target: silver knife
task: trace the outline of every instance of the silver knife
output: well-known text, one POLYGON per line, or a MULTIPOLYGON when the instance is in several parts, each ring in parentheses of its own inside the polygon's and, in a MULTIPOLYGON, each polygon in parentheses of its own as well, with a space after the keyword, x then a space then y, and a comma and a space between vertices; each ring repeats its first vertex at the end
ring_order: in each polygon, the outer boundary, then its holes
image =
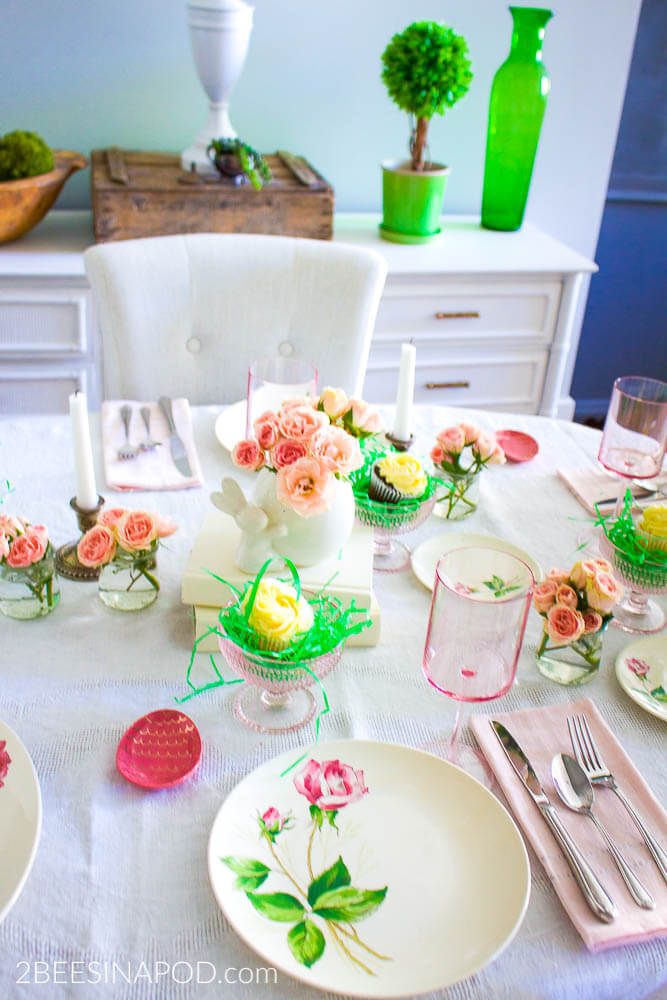
POLYGON ((178 471, 185 477, 192 477, 192 471, 183 442, 177 432, 173 417, 171 400, 164 396, 159 398, 158 403, 163 413, 167 423, 170 436, 169 441, 172 459, 178 471))
POLYGON ((559 845, 590 908, 602 922, 611 923, 618 914, 617 908, 573 841, 550 802, 536 774, 522 749, 506 728, 500 722, 493 720, 491 724, 514 770, 533 799, 559 845))

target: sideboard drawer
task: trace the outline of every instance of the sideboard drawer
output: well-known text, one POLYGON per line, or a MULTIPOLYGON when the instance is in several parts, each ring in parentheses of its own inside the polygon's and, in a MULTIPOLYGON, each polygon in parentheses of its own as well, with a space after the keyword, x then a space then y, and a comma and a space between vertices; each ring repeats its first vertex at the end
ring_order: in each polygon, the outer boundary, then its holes
MULTIPOLYGON (((506 352, 495 355, 487 350, 476 356, 452 354, 445 359, 433 363, 421 362, 417 354, 414 402, 535 413, 541 397, 548 356, 548 351, 506 352)), ((383 404, 395 401, 397 388, 397 370, 393 365, 380 366, 370 361, 363 390, 364 397, 383 404)))
POLYGON ((459 282, 388 282, 379 307, 374 336, 378 339, 436 338, 447 341, 495 337, 545 343, 552 339, 560 299, 561 283, 557 281, 515 282, 487 280, 476 284, 459 282))
POLYGON ((7 357, 58 354, 84 354, 90 349, 87 341, 88 319, 87 315, 90 293, 85 289, 24 289, 15 285, 10 288, 0 286, 0 355, 7 357))
POLYGON ((39 364, 23 364, 19 365, 3 364, 0 369, 0 415, 20 413, 33 414, 68 413, 68 396, 77 391, 87 392, 89 399, 97 400, 97 383, 95 369, 92 363, 83 363, 75 361, 70 364, 47 365, 39 364))

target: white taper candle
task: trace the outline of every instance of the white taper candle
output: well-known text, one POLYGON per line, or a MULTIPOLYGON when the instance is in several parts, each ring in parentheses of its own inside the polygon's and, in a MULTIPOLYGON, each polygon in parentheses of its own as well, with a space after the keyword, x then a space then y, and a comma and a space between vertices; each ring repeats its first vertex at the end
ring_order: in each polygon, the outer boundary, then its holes
POLYGON ((87 402, 85 394, 77 392, 69 396, 69 403, 74 451, 76 479, 76 504, 83 510, 92 510, 98 505, 98 495, 95 482, 93 458, 88 417, 87 402))
POLYGON ((401 355, 398 386, 393 429, 393 436, 399 440, 409 441, 412 433, 412 412, 414 396, 416 349, 412 343, 403 343, 401 349, 401 355))

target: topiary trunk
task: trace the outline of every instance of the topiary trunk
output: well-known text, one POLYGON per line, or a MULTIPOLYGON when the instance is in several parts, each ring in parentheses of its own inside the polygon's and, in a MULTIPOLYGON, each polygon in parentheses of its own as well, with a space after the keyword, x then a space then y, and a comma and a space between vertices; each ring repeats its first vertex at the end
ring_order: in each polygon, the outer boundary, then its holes
POLYGON ((412 169, 419 172, 424 171, 424 151, 426 144, 427 132, 429 123, 429 119, 424 117, 418 117, 416 127, 411 138, 410 150, 412 161, 412 169))

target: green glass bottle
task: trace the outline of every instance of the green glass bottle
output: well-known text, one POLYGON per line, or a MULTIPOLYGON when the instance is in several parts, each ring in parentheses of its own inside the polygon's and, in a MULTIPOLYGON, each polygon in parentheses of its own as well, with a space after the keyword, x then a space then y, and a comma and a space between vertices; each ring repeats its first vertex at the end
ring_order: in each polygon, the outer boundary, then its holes
POLYGON ((509 56, 496 73, 491 91, 482 202, 481 224, 486 228, 505 231, 518 230, 522 224, 541 127, 550 85, 547 72, 542 62, 542 48, 546 24, 553 15, 551 10, 510 6, 513 22, 513 32, 509 56))

